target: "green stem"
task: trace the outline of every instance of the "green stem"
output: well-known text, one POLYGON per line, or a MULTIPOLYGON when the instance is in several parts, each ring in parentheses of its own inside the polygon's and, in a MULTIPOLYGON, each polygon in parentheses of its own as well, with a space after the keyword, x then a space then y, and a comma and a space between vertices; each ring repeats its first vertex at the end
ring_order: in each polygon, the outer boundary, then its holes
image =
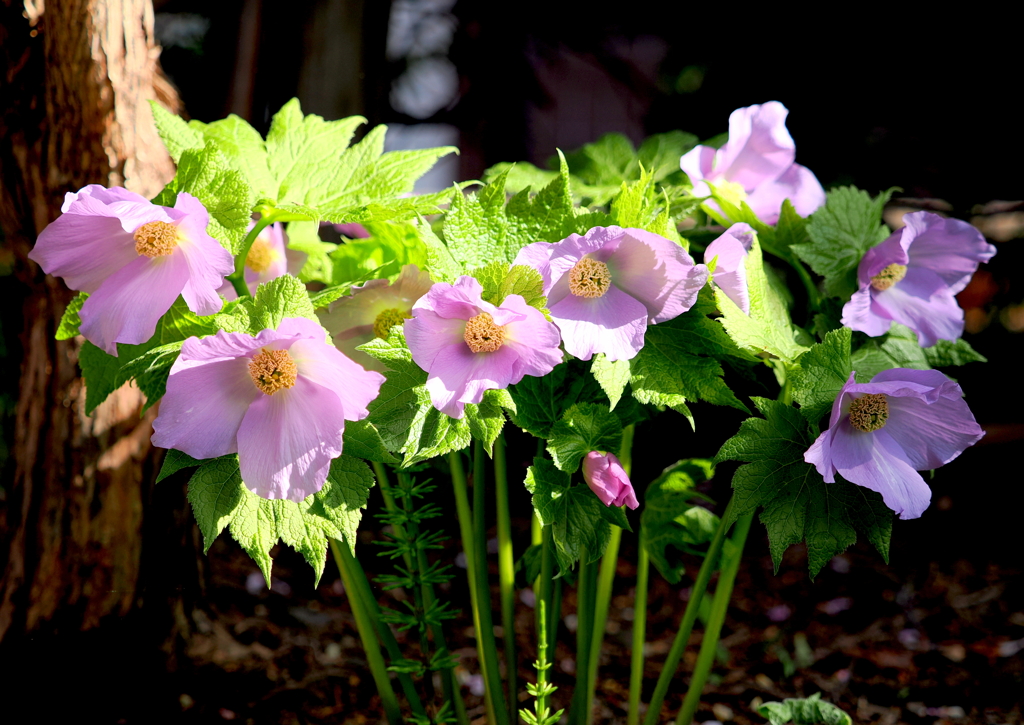
POLYGON ((240 251, 235 260, 235 271, 226 278, 231 283, 240 298, 251 295, 244 278, 245 266, 248 254, 254 241, 265 228, 277 220, 277 215, 272 211, 259 219, 243 240, 240 251))
MULTIPOLYGON (((540 717, 547 715, 547 697, 544 693, 548 675, 547 670, 551 667, 547 657, 548 646, 546 626, 542 625, 539 629, 537 635, 537 648, 538 654, 536 664, 538 690, 542 693, 537 698, 535 713, 540 717)), ((545 602, 540 599, 537 603, 539 614, 539 621, 545 622, 547 616, 545 602)))
POLYGON ((595 602, 597 590, 597 561, 585 563, 590 551, 581 545, 579 572, 577 582, 577 627, 576 632, 577 644, 576 685, 573 695, 570 712, 570 722, 586 724, 593 704, 589 689, 590 658, 593 654, 591 645, 595 626, 595 602))
MULTIPOLYGON (((366 607, 378 636, 392 661, 401 658, 401 651, 390 627, 381 620, 381 611, 373 592, 370 588, 370 580, 357 559, 349 554, 346 559, 353 578, 351 584, 357 588, 353 595, 358 597, 360 603, 366 607)), ((411 677, 405 673, 397 673, 398 681, 414 713, 426 716, 426 711, 411 677)), ((333 546, 348 551, 344 543, 331 541, 336 563, 341 552, 334 551, 333 546)), ((344 577, 341 584, 345 584, 344 577)))
POLYGON ((639 725, 639 710, 645 662, 644 651, 646 636, 646 621, 648 590, 649 557, 641 534, 637 565, 637 580, 634 604, 634 621, 632 639, 631 671, 627 721, 627 725, 639 725))
POLYGON ((808 304, 812 311, 817 311, 820 307, 821 301, 819 292, 815 282, 802 262, 790 253, 782 257, 797 273, 807 292, 808 296, 808 304))
MULTIPOLYGON (((600 656, 611 599, 612 584, 615 576, 622 531, 620 527, 612 525, 609 541, 601 562, 595 599, 587 683, 587 702, 593 703, 596 691, 597 673, 599 668, 600 656)), ((587 709, 586 725, 591 725, 593 718, 593 706, 587 709)))
POLYGON ((699 608, 699 604, 704 595, 719 558, 727 531, 730 527, 735 499, 730 499, 706 554, 692 589, 680 626, 662 669, 644 719, 644 725, 656 725, 660 720, 660 710, 690 636, 699 608))
POLYGON ((744 547, 753 518, 753 512, 742 516, 737 519, 733 536, 731 540, 734 546, 727 562, 723 563, 722 572, 713 598, 711 615, 707 624, 693 675, 682 707, 676 721, 677 725, 690 725, 699 703, 702 692, 713 665, 722 628, 725 619, 735 580, 741 561, 744 547))
POLYGON ((507 690, 509 695, 510 721, 515 723, 517 716, 516 706, 518 689, 517 682, 517 658, 515 630, 514 554, 512 540, 504 437, 500 434, 494 444, 493 456, 494 460, 495 492, 497 507, 497 521, 499 584, 506 669, 507 690))
POLYGON ((540 573, 534 584, 534 588, 536 608, 535 612, 536 622, 535 627, 538 634, 542 629, 547 632, 549 641, 555 641, 550 625, 550 620, 553 615, 553 607, 552 594, 554 587, 554 570, 553 532, 551 526, 546 526, 541 529, 541 562, 540 573), (542 615, 539 604, 542 601, 545 605, 546 613, 542 615))
POLYGON ((330 545, 344 585, 349 595, 349 601, 368 662, 372 676, 379 692, 388 722, 392 725, 401 725, 402 719, 400 707, 390 681, 383 656, 376 635, 376 627, 363 599, 357 579, 358 575, 353 571, 352 564, 353 558, 348 546, 331 539, 330 545))
POLYGON ((474 545, 473 528, 473 515, 469 504, 467 482, 459 452, 450 452, 448 457, 456 503, 464 554, 466 561, 473 614, 474 627, 477 635, 477 646, 480 665, 485 684, 485 701, 489 721, 498 725, 508 725, 508 718, 501 692, 501 683, 497 665, 498 659, 493 636, 493 627, 489 628, 491 637, 486 637, 481 611, 486 606, 489 622, 489 593, 483 589, 480 579, 477 558, 477 549, 474 545))

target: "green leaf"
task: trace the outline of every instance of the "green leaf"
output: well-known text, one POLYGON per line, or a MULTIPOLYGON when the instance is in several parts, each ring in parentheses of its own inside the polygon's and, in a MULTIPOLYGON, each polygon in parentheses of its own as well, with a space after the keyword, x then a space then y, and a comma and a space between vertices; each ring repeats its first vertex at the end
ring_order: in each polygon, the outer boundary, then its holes
POLYGON ((547 375, 540 377, 527 376, 519 383, 509 386, 508 390, 517 407, 511 417, 514 424, 535 436, 546 439, 567 410, 578 401, 600 401, 602 391, 592 376, 586 373, 586 363, 574 359, 557 366, 547 375))
MULTIPOLYGON (((232 113, 227 118, 207 124, 194 120, 189 122, 190 129, 198 132, 207 141, 213 141, 226 158, 231 167, 240 173, 259 198, 273 200, 277 197, 278 185, 269 168, 269 160, 266 145, 261 135, 250 124, 232 113)), ((202 146, 202 142, 193 145, 202 146)))
POLYGON ((325 564, 329 538, 344 540, 354 547, 356 530, 374 478, 364 462, 344 455, 333 460, 323 488, 301 502, 263 499, 250 492, 242 483, 236 454, 203 462, 189 482, 188 496, 204 539, 204 550, 208 551, 215 538, 228 526, 232 535, 260 567, 269 586, 272 562, 269 552, 279 539, 299 552, 313 568, 318 583, 325 564))
POLYGON ((703 459, 680 460, 664 470, 658 478, 647 487, 641 519, 641 545, 645 547, 653 563, 669 583, 678 584, 686 568, 678 554, 670 558, 669 546, 687 553, 698 553, 697 548, 711 540, 719 524, 718 516, 695 504, 704 497, 696 491, 696 486, 712 478, 714 474, 713 462, 703 459))
POLYGON ((707 317, 717 311, 709 290, 706 286, 700 292, 697 303, 687 312, 672 320, 648 327, 644 346, 631 362, 631 385, 634 397, 642 403, 670 407, 684 415, 694 425, 686 400, 702 400, 719 405, 728 405, 747 412, 747 408, 735 396, 722 379, 724 372, 719 360, 735 357, 745 360, 757 360, 752 356, 738 349, 720 324, 707 317))
POLYGON ((807 228, 809 243, 793 244, 792 250, 817 273, 824 277, 824 291, 829 296, 847 299, 857 290, 856 272, 858 264, 866 251, 889 236, 889 230, 881 221, 883 208, 896 189, 887 190, 873 199, 865 192, 852 187, 840 187, 829 192, 824 206, 818 209, 810 218, 807 228))
POLYGON ((428 222, 421 218, 415 223, 418 233, 426 248, 427 258, 427 267, 433 280, 441 282, 454 283, 460 275, 464 274, 464 268, 452 255, 447 247, 435 233, 428 222))
POLYGON ((73 338, 79 334, 79 328, 81 324, 79 313, 85 301, 88 297, 87 293, 81 292, 70 301, 64 312, 60 323, 55 335, 55 340, 65 340, 73 338))
POLYGON ((181 340, 153 348, 138 356, 123 363, 117 373, 114 381, 115 389, 129 381, 133 381, 147 399, 141 411, 144 412, 164 395, 167 381, 171 367, 178 358, 182 345, 181 340))
POLYGON ((820 700, 821 694, 816 693, 807 698, 796 699, 788 698, 781 702, 768 702, 758 707, 758 713, 769 720, 770 725, 785 725, 792 722, 796 725, 852 725, 851 717, 834 705, 820 700))
POLYGON ((556 557, 562 574, 571 570, 585 550, 587 562, 596 561, 603 553, 610 535, 610 526, 601 509, 608 509, 586 485, 571 486, 569 475, 558 470, 552 462, 542 458, 535 458, 534 463, 527 471, 525 486, 533 495, 532 502, 542 526, 551 526, 556 557))
POLYGON ((851 365, 856 374, 856 380, 860 383, 868 382, 881 371, 897 367, 917 369, 930 369, 930 365, 924 351, 919 345, 916 334, 907 327, 894 323, 889 332, 881 337, 869 339, 851 355, 851 365))
POLYGON ((488 455, 492 455, 493 445, 504 426, 506 419, 504 409, 515 410, 515 405, 507 390, 486 390, 480 404, 467 404, 465 409, 471 435, 482 442, 488 455))
POLYGON ((812 442, 807 423, 799 411, 782 403, 761 398, 752 398, 764 418, 749 418, 742 423, 739 432, 724 443, 714 462, 733 460, 746 462, 737 469, 732 481, 734 516, 740 516, 762 508, 761 519, 768 531, 770 550, 777 571, 788 545, 806 541, 810 574, 813 579, 829 560, 855 542, 858 530, 875 546, 886 560, 893 515, 877 493, 837 478, 836 483, 826 484, 813 466, 802 458, 812 442))
POLYGON ((622 396, 630 379, 630 361, 624 360, 610 361, 604 353, 599 353, 594 356, 591 366, 591 373, 609 399, 610 405, 610 410, 614 410, 622 396))
POLYGON ((407 222, 400 223, 378 222, 365 225, 371 235, 368 239, 352 240, 339 246, 330 255, 332 270, 331 281, 336 284, 398 275, 404 265, 413 264, 422 269, 426 268, 428 263, 427 249, 414 224, 407 222))
POLYGON ((547 445, 547 449, 558 468, 563 471, 571 474, 577 471, 583 458, 592 451, 617 453, 621 444, 622 425, 618 417, 604 406, 591 403, 577 403, 568 409, 560 420, 553 426, 547 445))
POLYGON ((967 341, 961 338, 955 341, 939 340, 931 347, 923 348, 924 355, 931 366, 937 368, 964 365, 971 362, 987 362, 987 358, 975 351, 967 341))
POLYGON ((202 135, 188 125, 183 119, 167 110, 155 100, 150 100, 149 104, 151 108, 154 121, 160 136, 172 158, 177 164, 183 152, 189 149, 202 147, 205 143, 202 135))
POLYGON ((340 245, 322 241, 319 236, 319 224, 311 221, 294 221, 288 223, 286 230, 289 249, 306 254, 306 260, 298 275, 300 281, 307 282, 316 281, 331 285, 334 278, 333 262, 330 256, 340 245))
POLYGON ((377 428, 387 449, 404 453, 403 467, 466 447, 471 442, 470 425, 466 417, 454 419, 437 410, 433 405, 425 386, 427 374, 413 362, 401 325, 391 329, 387 340, 376 338, 358 348, 384 363, 389 369, 384 373, 386 378, 378 396, 369 406, 370 420, 377 428))
POLYGON ((368 419, 357 421, 347 422, 344 429, 343 444, 345 455, 352 456, 360 459, 390 464, 396 464, 400 461, 388 451, 378 430, 368 419))
MULTIPOLYGON (((525 191, 518 193, 509 201, 505 211, 509 226, 508 237, 505 243, 506 249, 517 251, 528 244, 540 241, 555 243, 580 230, 572 198, 568 167, 561 157, 558 177, 532 197, 525 191)), ((584 223, 583 232, 595 225, 584 223)))
POLYGON ((253 308, 253 316, 250 323, 252 335, 266 329, 275 329, 284 318, 307 318, 320 324, 304 285, 296 278, 290 275, 284 275, 259 285, 254 297, 253 308))
POLYGON ((791 363, 808 349, 797 341, 785 302, 770 283, 766 275, 759 242, 755 236, 753 246, 745 260, 750 306, 750 315, 744 313, 721 289, 715 288, 715 298, 722 315, 720 321, 736 344, 757 354, 766 353, 787 363, 791 363))
POLYGON ((206 232, 216 239, 234 255, 240 252, 241 243, 247 233, 256 197, 255 193, 240 173, 232 168, 226 158, 211 141, 205 147, 185 149, 179 158, 177 173, 170 187, 177 193, 186 192, 197 198, 211 215, 206 232))
POLYGON ((849 378, 852 368, 850 353, 851 332, 847 327, 827 333, 823 342, 814 345, 798 360, 799 368, 791 372, 792 393, 794 400, 800 404, 802 412, 811 423, 817 422, 823 415, 831 410, 836 397, 849 378))
POLYGON ((543 292, 543 279, 536 269, 523 265, 512 266, 502 262, 495 262, 482 268, 474 270, 470 274, 480 282, 483 289, 481 298, 499 307, 508 295, 516 294, 522 297, 527 304, 545 312, 546 297, 543 292))
POLYGON ((182 452, 175 449, 169 449, 166 453, 159 473, 155 483, 159 483, 180 470, 199 466, 203 461, 195 459, 182 452))

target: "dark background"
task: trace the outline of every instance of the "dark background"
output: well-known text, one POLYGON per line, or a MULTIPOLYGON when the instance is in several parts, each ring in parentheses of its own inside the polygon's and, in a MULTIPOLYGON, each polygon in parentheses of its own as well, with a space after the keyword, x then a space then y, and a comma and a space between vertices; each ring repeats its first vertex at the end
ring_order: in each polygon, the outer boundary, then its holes
MULTIPOLYGON (((190 13, 206 23, 204 32, 166 45, 161 60, 192 118, 210 122, 234 111, 265 133, 272 113, 297 94, 305 110, 333 118, 362 113, 372 124, 447 124, 460 134, 459 179, 477 178, 494 162, 526 160, 542 166, 558 147, 569 150, 614 130, 638 143, 648 134, 681 128, 705 139, 725 131, 732 109, 778 99, 790 109, 788 127, 797 144, 797 161, 813 170, 824 185, 854 184, 873 193, 899 185, 906 207, 939 209, 992 230, 1000 251, 961 299, 968 312, 969 342, 992 360, 953 371, 989 436, 935 476, 933 506, 921 520, 895 523, 891 567, 860 543, 847 555, 853 574, 829 568, 811 586, 800 548, 794 546, 777 577, 771 574, 763 528, 755 524, 727 633, 756 630, 733 644, 735 666, 772 677, 779 697, 823 690, 812 670, 788 679, 775 649, 750 645, 773 626, 763 612, 784 603, 794 611, 777 636, 784 647, 796 631, 807 631, 814 645, 882 623, 885 648, 904 626, 891 623, 901 616, 929 642, 966 642, 967 654, 959 660, 932 651, 894 662, 861 654, 829 654, 816 666, 823 678, 850 665, 859 675, 831 694, 846 707, 901 707, 899 721, 935 722, 903 706, 917 698, 930 706, 959 705, 974 722, 1021 721, 1012 704, 1024 689, 1019 656, 1004 656, 977 644, 1024 638, 1020 535, 1021 358, 1024 322, 1013 322, 1023 300, 1020 204, 988 205, 1022 199, 1021 70, 1015 19, 968 7, 952 15, 902 13, 889 7, 832 6, 827 13, 781 9, 761 17, 741 17, 736 6, 632 2, 601 14, 593 4, 542 2, 283 2, 275 0, 157 0, 158 26, 190 13), (395 109, 390 88, 424 57, 452 64, 458 81, 425 117, 395 109), (388 54, 388 21, 395 7, 420 17, 408 32, 430 38, 451 27, 451 43, 424 43, 406 55, 388 54), (1000 588, 968 614, 950 602, 986 587, 1000 588), (846 620, 822 614, 821 604, 849 596, 856 605, 846 620), (931 612, 931 625, 914 624, 913 611, 931 612)), ((54 632, 28 645, 16 685, 61 693, 60 701, 110 722, 190 721, 350 722, 359 708, 374 722, 372 698, 356 699, 358 662, 344 672, 293 678, 299 685, 277 685, 261 667, 307 672, 310 666, 260 656, 254 643, 301 660, 297 647, 283 647, 312 601, 343 610, 330 567, 316 593, 307 568, 287 549, 280 552, 277 590, 251 593, 242 586, 251 564, 224 535, 213 548, 196 585, 192 555, 151 536, 143 555, 143 598, 185 590, 191 627, 218 645, 203 651, 201 638, 177 648, 159 649, 160 626, 141 613, 86 634, 54 632), (233 660, 221 629, 250 654, 233 660)), ((737 412, 698 404, 696 434, 675 414, 665 414, 638 436, 635 479, 641 489, 670 459, 712 455, 744 417, 737 412)), ((147 513, 147 530, 158 532, 187 511, 179 489, 162 483, 147 513)), ((662 588, 652 595, 652 641, 670 628, 684 605, 662 588)), ((533 443, 512 437, 512 484, 533 443)), ((518 553, 525 546, 528 503, 517 497, 518 553)), ((738 712, 754 690, 753 686, 720 696, 738 712)), ((724 502, 730 470, 724 467, 709 493, 724 502)), ((891 722, 868 708, 856 720, 891 722)), ((628 598, 631 581, 620 576, 617 594, 628 598)), ((609 672, 624 663, 613 644, 609 672)), ((623 561, 635 559, 628 536, 623 561)), ((698 721, 721 715, 701 710, 698 721)))

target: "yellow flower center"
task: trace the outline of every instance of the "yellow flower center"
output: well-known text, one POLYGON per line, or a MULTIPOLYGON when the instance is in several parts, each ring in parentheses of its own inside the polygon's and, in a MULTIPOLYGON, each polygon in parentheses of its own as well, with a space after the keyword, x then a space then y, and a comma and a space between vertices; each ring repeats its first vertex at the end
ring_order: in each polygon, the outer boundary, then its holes
POLYGON ((889 408, 885 394, 866 394, 852 401, 849 413, 849 422, 855 428, 863 432, 871 432, 879 430, 885 426, 889 415, 889 408))
POLYGON ((388 308, 379 313, 374 322, 373 329, 375 338, 386 339, 392 327, 403 323, 406 318, 402 311, 396 308, 388 308))
POLYGON ((587 298, 597 298, 603 296, 607 291, 610 285, 611 277, 607 264, 591 258, 585 257, 578 261, 570 271, 568 284, 571 293, 576 296, 587 298))
POLYGON ((136 252, 141 255, 153 258, 172 254, 178 242, 178 230, 175 225, 162 221, 154 221, 142 225, 136 229, 133 235, 136 252))
POLYGON ((274 260, 274 251, 269 243, 257 237, 253 242, 247 255, 245 265, 258 274, 265 272, 270 266, 274 260))
POLYGON ((494 352, 501 348, 504 341, 505 332, 503 327, 495 324, 492 317, 489 313, 485 312, 468 319, 465 329, 464 340, 473 353, 486 352, 494 352))
POLYGON ((254 384, 260 391, 268 395, 272 395, 282 389, 290 388, 295 385, 297 378, 297 367, 287 350, 269 350, 263 347, 260 352, 254 355, 249 365, 249 373, 254 384))
POLYGON ((894 263, 887 266, 876 275, 871 278, 871 286, 879 291, 884 291, 890 288, 904 278, 908 268, 904 265, 894 263))

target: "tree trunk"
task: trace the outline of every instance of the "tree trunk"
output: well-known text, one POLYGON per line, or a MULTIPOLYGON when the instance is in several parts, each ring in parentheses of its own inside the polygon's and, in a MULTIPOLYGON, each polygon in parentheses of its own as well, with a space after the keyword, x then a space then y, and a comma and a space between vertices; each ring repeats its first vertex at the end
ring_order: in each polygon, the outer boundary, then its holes
POLYGON ((177 113, 177 94, 159 73, 151 0, 0 0, 0 150, 0 250, 13 275, 3 280, 4 334, 11 348, 16 332, 22 360, 17 378, 11 456, 3 467, 5 501, 0 501, 0 640, 28 633, 89 630, 111 615, 123 615, 135 607, 141 550, 142 509, 158 456, 149 441, 154 410, 140 417, 141 394, 129 386, 116 391, 90 418, 84 415, 84 389, 76 362, 81 340, 54 341, 54 332, 73 293, 26 258, 39 232, 59 214, 64 195, 87 184, 121 185, 151 199, 173 175, 174 167, 157 136, 147 99, 155 99, 177 113))

